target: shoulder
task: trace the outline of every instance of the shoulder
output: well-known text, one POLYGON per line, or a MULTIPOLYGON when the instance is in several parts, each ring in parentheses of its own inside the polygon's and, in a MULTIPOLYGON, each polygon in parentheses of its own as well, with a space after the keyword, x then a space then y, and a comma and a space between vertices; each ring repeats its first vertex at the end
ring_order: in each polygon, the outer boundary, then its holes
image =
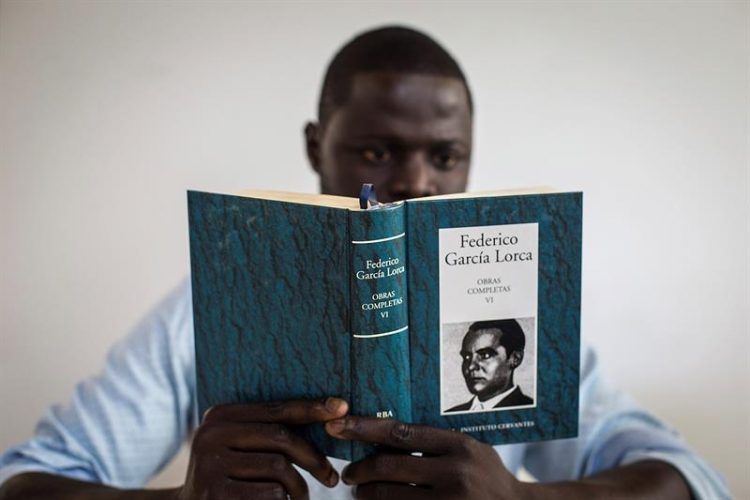
MULTIPOLYGON (((148 386, 150 395, 160 394, 173 402, 178 402, 185 412, 195 403, 195 358, 191 282, 189 277, 185 277, 144 315, 127 336, 113 346, 108 355, 105 372, 119 381, 128 380, 136 380, 148 386)), ((193 409, 189 421, 195 423, 197 409, 193 409)))
POLYGON ((468 401, 464 403, 453 407, 445 411, 446 413, 449 412, 468 411, 471 407, 471 400, 468 401))
POLYGON ((495 408, 528 405, 533 404, 533 399, 524 394, 521 390, 520 387, 516 387, 510 394, 495 405, 495 408))
POLYGON ((130 337, 136 339, 135 342, 157 343, 170 351, 170 355, 188 364, 192 364, 193 353, 193 320, 191 282, 189 277, 185 277, 144 315, 131 333, 130 337))

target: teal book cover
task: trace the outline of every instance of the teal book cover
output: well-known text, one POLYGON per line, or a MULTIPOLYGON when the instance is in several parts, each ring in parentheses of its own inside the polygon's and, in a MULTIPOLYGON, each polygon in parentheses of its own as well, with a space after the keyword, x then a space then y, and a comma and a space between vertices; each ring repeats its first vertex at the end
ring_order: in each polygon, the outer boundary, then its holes
MULTIPOLYGON (((350 414, 389 418, 458 430, 493 445, 577 436, 578 423, 582 194, 531 190, 489 194, 423 198, 361 210, 355 198, 258 192, 230 195, 190 191, 188 197, 198 400, 200 415, 214 405, 336 396, 350 401, 350 414)), ((319 424, 295 429, 327 455, 349 460, 360 459, 371 450, 367 445, 329 438, 319 424)))

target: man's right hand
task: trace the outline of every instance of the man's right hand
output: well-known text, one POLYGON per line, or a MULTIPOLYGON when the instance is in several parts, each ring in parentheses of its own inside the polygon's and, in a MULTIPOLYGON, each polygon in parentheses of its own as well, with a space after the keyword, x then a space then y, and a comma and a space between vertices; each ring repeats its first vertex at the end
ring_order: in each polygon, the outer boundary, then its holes
POLYGON ((325 486, 332 487, 338 483, 338 475, 327 458, 310 444, 291 431, 288 426, 325 422, 344 416, 348 410, 347 402, 335 397, 319 401, 296 400, 292 401, 217 406, 208 410, 194 436, 185 484, 176 491, 178 500, 239 499, 287 499, 287 494, 294 500, 308 498, 308 486, 292 463, 306 470, 325 486))
POLYGON ((325 486, 334 487, 339 481, 338 475, 328 460, 311 445, 289 430, 288 426, 324 422, 345 416, 348 410, 347 402, 335 397, 319 401, 294 401, 230 405, 214 407, 207 412, 193 439, 190 461, 185 484, 177 489, 149 490, 125 490, 99 484, 45 473, 31 472, 19 474, 7 480, 0 488, 0 500, 38 500, 53 498, 57 500, 138 500, 287 499, 287 494, 294 500, 308 498, 308 489, 304 480, 291 464, 295 464, 308 471, 325 486))

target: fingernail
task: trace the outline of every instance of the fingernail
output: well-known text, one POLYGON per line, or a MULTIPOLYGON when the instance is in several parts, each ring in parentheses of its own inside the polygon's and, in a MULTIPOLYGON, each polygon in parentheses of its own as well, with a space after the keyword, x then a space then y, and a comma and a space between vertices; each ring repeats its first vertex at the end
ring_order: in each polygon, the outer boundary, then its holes
POLYGON ((327 485, 328 483, 329 487, 335 487, 338 482, 338 475, 335 469, 333 469, 327 480, 327 485))
POLYGON ((340 407, 343 401, 339 399, 331 397, 328 397, 325 402, 325 406, 326 410, 332 413, 336 413, 337 411, 340 407))
POLYGON ((326 423, 326 425, 330 433, 339 434, 345 429, 346 425, 346 419, 335 419, 337 420, 332 420, 326 423))

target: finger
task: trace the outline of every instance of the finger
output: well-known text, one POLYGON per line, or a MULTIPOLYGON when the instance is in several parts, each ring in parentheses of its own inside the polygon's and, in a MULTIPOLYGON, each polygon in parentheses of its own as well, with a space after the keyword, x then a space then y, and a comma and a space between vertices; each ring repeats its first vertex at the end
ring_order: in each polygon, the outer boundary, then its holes
POLYGON ((326 430, 331 436, 342 439, 361 441, 383 445, 398 449, 402 449, 432 454, 448 454, 458 450, 462 450, 471 445, 472 438, 461 433, 445 429, 439 429, 422 425, 407 424, 394 419, 386 419, 349 416, 327 422, 325 426, 326 430))
POLYGON ((338 475, 329 460, 312 445, 301 437, 292 432, 285 426, 278 424, 263 424, 251 423, 245 424, 230 423, 210 426, 202 434, 202 439, 209 440, 215 443, 216 448, 228 448, 235 451, 243 452, 256 451, 277 452, 281 453, 294 463, 306 470, 321 483, 330 487, 335 486, 338 481, 338 475))
POLYGON ((326 421, 344 416, 348 410, 347 402, 338 398, 331 397, 321 400, 297 400, 240 404, 223 405, 215 406, 206 411, 203 417, 203 423, 223 421, 240 422, 283 423, 291 425, 300 425, 326 421))
POLYGON ((254 500, 287 500, 288 496, 286 491, 280 483, 274 482, 250 482, 231 479, 227 478, 221 485, 217 485, 214 489, 214 494, 211 498, 219 498, 227 500, 244 500, 250 498, 254 500))
POLYGON ((284 455, 273 453, 246 453, 231 451, 226 455, 227 463, 225 471, 226 477, 236 481, 252 481, 256 480, 276 482, 280 483, 293 500, 301 499, 305 500, 309 498, 307 483, 284 455))
POLYGON ((362 500, 397 499, 406 498, 416 500, 433 500, 436 496, 433 490, 416 486, 387 483, 368 483, 356 487, 353 492, 354 499, 362 500))
POLYGON ((449 471, 443 471, 439 459, 433 459, 401 454, 381 453, 376 453, 360 461, 352 463, 342 471, 342 480, 347 484, 362 485, 360 484, 382 482, 412 484, 424 486, 429 486, 434 484, 433 478, 449 471))

